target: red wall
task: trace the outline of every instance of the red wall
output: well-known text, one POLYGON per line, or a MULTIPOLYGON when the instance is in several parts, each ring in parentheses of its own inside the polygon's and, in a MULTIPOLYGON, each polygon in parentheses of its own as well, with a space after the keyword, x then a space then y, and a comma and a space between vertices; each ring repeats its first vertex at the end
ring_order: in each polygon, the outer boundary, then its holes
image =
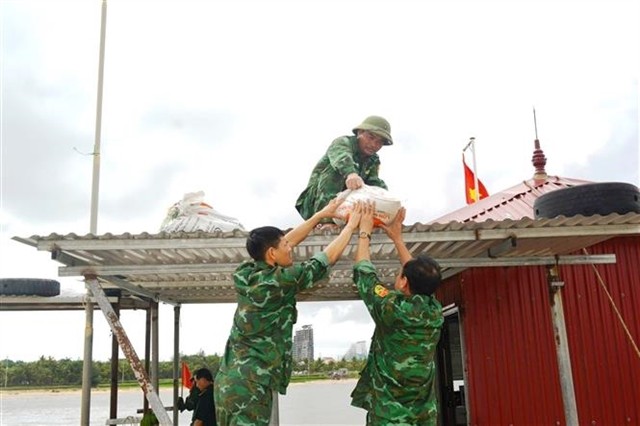
MULTIPOLYGON (((633 346, 605 291, 601 286, 592 266, 562 267, 561 273, 567 288, 564 299, 565 316, 571 354, 572 368, 580 423, 598 425, 640 425, 640 355, 633 346)), ((636 346, 640 346, 640 237, 625 237, 603 243, 588 249, 589 254, 616 254, 616 264, 595 266, 627 327, 636 346)))
MULTIPOLYGON (((437 295, 444 305, 456 303, 460 308, 466 355, 467 380, 466 384, 470 425, 548 424, 565 425, 549 302, 546 267, 498 267, 470 269, 449 280, 437 295)), ((614 425, 640 424, 640 357, 633 348, 597 279, 591 265, 560 266, 560 277, 565 282, 563 300, 580 424, 614 425)), ((596 265, 636 343, 640 345, 640 237, 616 238, 588 249, 590 254, 616 253, 616 265, 596 265)))

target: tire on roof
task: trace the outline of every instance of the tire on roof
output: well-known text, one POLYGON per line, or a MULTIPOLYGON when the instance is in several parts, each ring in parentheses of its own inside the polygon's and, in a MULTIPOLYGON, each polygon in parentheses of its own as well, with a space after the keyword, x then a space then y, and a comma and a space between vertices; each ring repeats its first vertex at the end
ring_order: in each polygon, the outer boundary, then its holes
POLYGON ((47 279, 21 278, 2 278, 0 281, 0 295, 23 295, 46 296, 48 297, 60 295, 60 284, 58 281, 47 279))
POLYGON ((568 217, 578 215, 589 216, 598 214, 605 215, 612 213, 624 214, 630 212, 640 213, 640 191, 634 184, 615 182, 607 182, 605 183, 594 183, 575 186, 561 189, 546 193, 536 199, 533 206, 535 218, 551 218, 562 215, 568 217))

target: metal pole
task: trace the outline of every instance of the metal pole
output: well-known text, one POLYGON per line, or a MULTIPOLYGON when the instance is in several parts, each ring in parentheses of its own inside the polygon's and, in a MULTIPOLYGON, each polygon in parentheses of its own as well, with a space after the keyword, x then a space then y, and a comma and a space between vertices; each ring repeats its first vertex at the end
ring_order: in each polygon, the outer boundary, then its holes
POLYGON ((551 302, 551 313, 554 330, 554 339, 556 343, 556 348, 560 381, 565 417, 565 421, 567 425, 579 425, 577 406, 575 396, 570 355, 569 350, 564 318, 562 295, 562 289, 564 282, 560 281, 557 271, 557 267, 549 267, 549 279, 551 302))
POLYGON ((474 176, 474 192, 475 190, 474 202, 478 202, 480 198, 480 195, 478 179, 478 174, 476 160, 475 143, 475 139, 476 138, 472 137, 471 138, 470 144, 471 142, 472 159, 474 176))
POLYGON ((90 422, 91 379, 92 373, 92 353, 93 331, 93 305, 91 301, 91 292, 87 286, 87 292, 85 296, 85 319, 84 352, 83 365, 82 386, 81 409, 81 417, 80 426, 89 426, 90 422))
POLYGON ((175 425, 179 425, 179 412, 177 408, 179 381, 180 374, 179 365, 179 330, 181 307, 182 306, 178 305, 174 307, 174 344, 173 367, 173 421, 175 425))
POLYGON ((159 315, 157 302, 153 302, 152 307, 152 353, 151 376, 151 381, 154 387, 159 390, 159 376, 158 372, 159 348, 159 339, 158 332, 159 328, 158 323, 158 315, 159 315))
MULTIPOLYGON (((145 348, 144 369, 147 374, 151 373, 150 372, 150 363, 151 355, 150 357, 151 337, 151 308, 151 302, 146 312, 145 335, 145 348)), ((143 411, 145 415, 149 408, 149 403, 145 396, 143 399, 143 411)))
MULTIPOLYGON (((111 376, 110 399, 110 415, 109 419, 117 419, 118 395, 119 350, 119 346, 117 338, 114 333, 112 335, 111 365, 111 376)), ((113 306, 115 314, 118 319, 120 316, 120 310, 119 303, 115 303, 113 306)))
POLYGON ((98 201, 99 185, 100 163, 101 118, 102 114, 103 78, 104 71, 104 57, 106 30, 106 23, 107 1, 102 0, 101 19, 100 46, 99 58, 98 81, 96 119, 95 137, 93 155, 93 177, 91 199, 91 208, 90 233, 97 234, 97 221, 98 201))
MULTIPOLYGON (((106 0, 102 0, 101 13, 100 46, 99 55, 98 82, 95 138, 94 142, 93 161, 93 177, 91 203, 90 233, 97 234, 97 216, 100 158, 100 143, 103 87, 104 53, 106 30, 106 15, 107 7, 106 0)), ((92 365, 93 321, 93 307, 91 301, 92 294, 87 285, 87 301, 85 307, 85 340, 83 370, 82 396, 81 409, 81 426, 88 426, 90 418, 91 369, 92 365)))

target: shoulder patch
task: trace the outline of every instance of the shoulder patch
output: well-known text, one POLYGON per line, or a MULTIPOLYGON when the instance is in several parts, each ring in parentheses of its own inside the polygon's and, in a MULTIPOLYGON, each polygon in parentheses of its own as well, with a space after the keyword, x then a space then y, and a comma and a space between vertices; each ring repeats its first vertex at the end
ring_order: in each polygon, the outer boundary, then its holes
POLYGON ((380 297, 384 297, 388 295, 389 291, 388 289, 381 284, 377 284, 374 289, 374 292, 380 297))

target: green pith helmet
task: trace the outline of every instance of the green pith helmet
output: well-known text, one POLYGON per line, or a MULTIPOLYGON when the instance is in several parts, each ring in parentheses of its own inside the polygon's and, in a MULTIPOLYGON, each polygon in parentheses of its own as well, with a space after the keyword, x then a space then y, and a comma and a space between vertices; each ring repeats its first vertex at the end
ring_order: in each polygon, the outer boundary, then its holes
POLYGON ((388 121, 382 117, 378 116, 369 116, 358 126, 353 129, 353 133, 357 135, 357 130, 366 130, 379 136, 383 139, 384 145, 392 145, 393 141, 390 132, 390 125, 388 121))

